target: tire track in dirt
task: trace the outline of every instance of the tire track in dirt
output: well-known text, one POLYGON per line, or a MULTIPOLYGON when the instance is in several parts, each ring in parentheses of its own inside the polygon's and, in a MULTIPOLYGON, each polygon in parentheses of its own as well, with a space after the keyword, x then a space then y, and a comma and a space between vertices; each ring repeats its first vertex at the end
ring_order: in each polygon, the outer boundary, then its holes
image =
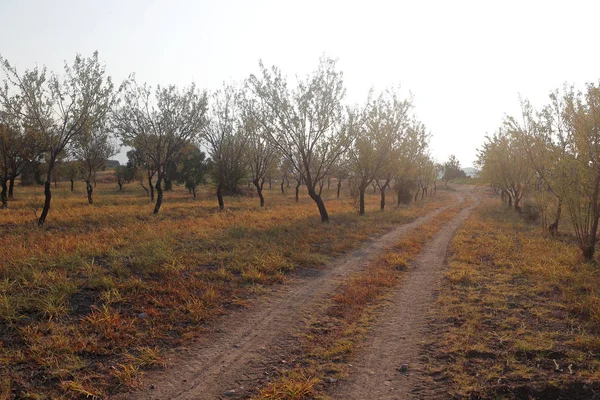
POLYGON ((165 371, 153 371, 148 373, 145 380, 151 388, 119 396, 122 399, 134 399, 189 400, 224 398, 224 391, 233 390, 226 398, 242 398, 265 377, 264 369, 256 368, 259 364, 269 364, 276 360, 279 348, 302 327, 303 316, 313 311, 349 276, 361 270, 388 248, 392 247, 401 237, 433 219, 440 213, 465 199, 459 192, 453 202, 411 222, 400 226, 378 238, 371 240, 361 247, 333 262, 323 270, 315 270, 294 282, 277 289, 260 299, 248 309, 232 312, 215 323, 199 342, 194 343, 190 348, 181 350, 166 362, 171 366, 165 371))
POLYGON ((434 304, 437 290, 445 268, 447 248, 456 231, 479 203, 479 199, 472 192, 467 195, 473 200, 473 204, 464 209, 442 228, 427 244, 413 263, 414 267, 409 273, 377 317, 366 342, 353 365, 351 375, 332 392, 333 399, 348 400, 352 399, 361 400, 369 399, 388 400, 425 399, 431 397, 437 398, 444 397, 444 393, 422 382, 430 380, 424 373, 424 365, 420 360, 421 345, 424 335, 428 312, 434 304))

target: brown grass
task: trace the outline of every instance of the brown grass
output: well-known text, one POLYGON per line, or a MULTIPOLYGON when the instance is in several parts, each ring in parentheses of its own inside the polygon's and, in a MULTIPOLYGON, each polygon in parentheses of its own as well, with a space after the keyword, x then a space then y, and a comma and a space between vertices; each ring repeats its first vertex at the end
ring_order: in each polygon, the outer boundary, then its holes
MULTIPOLYGON (((2 229, 0 264, 0 398, 101 398, 116 391, 139 384, 142 369, 160 365, 160 350, 183 343, 201 334, 204 325, 229 308, 242 306, 265 285, 285 283, 287 274, 299 268, 324 266, 328 260, 353 248, 370 236, 381 233, 394 225, 407 222, 438 207, 444 196, 439 194, 436 201, 378 212, 378 197, 368 197, 367 216, 359 217, 349 198, 337 200, 333 189, 324 193, 331 218, 331 224, 321 224, 314 203, 305 196, 296 204, 290 189, 284 196, 275 189, 266 191, 267 208, 261 209, 256 198, 226 198, 226 210, 219 212, 209 188, 195 201, 181 188, 167 193, 160 214, 151 215, 152 205, 137 185, 127 185, 124 192, 116 192, 114 184, 99 184, 95 192, 95 205, 88 205, 81 184, 73 194, 68 189, 68 183, 60 183, 53 193, 52 207, 45 228, 39 229, 34 223, 43 198, 40 188, 15 188, 16 198, 7 210, 0 210, 0 225, 2 229)), ((292 391, 303 391, 302 384, 292 391)))
POLYGON ((410 263, 420 252, 425 244, 468 203, 465 202, 440 213, 433 221, 420 226, 415 232, 404 237, 390 250, 367 266, 365 270, 346 280, 319 313, 313 315, 307 325, 301 341, 301 348, 296 350, 293 356, 293 360, 288 363, 292 367, 279 369, 279 376, 264 387, 255 395, 254 399, 278 399, 285 400, 300 399, 327 398, 327 385, 338 379, 346 377, 348 373, 347 365, 364 340, 378 307, 382 305, 383 301, 401 281, 403 274, 410 269, 410 263), (300 384, 307 381, 311 383, 310 391, 302 396, 288 394, 283 388, 300 384))
POLYGON ((458 232, 452 243, 451 267, 439 299, 439 308, 432 323, 432 342, 429 347, 430 369, 433 378, 446 383, 455 398, 513 399, 550 398, 574 399, 593 398, 600 396, 600 272, 597 266, 578 261, 578 247, 572 243, 556 240, 540 233, 539 227, 524 223, 518 215, 500 206, 496 200, 487 200, 472 216, 458 232))

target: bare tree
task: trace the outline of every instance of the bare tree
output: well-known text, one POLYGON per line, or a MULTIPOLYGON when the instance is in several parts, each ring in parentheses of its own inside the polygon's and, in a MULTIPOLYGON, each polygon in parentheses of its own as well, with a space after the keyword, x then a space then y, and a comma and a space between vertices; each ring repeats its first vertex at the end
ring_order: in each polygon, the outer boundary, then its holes
POLYGON ((256 117, 263 127, 265 136, 269 141, 292 165, 294 170, 300 174, 308 190, 308 194, 318 207, 322 222, 328 222, 329 218, 325 205, 318 188, 319 182, 329 174, 336 161, 351 144, 351 139, 347 132, 343 123, 343 108, 341 102, 345 94, 341 72, 337 72, 334 60, 323 57, 314 73, 298 83, 295 89, 290 90, 285 79, 277 67, 273 67, 269 70, 260 62, 261 76, 251 76, 248 81, 248 85, 257 98, 256 117))
POLYGON ((45 186, 45 202, 38 223, 42 227, 50 209, 51 197, 51 180, 57 160, 71 143, 88 129, 104 119, 114 103, 114 88, 110 77, 106 76, 105 69, 98 60, 98 54, 96 51, 90 59, 77 55, 72 66, 65 64, 63 77, 53 74, 47 77, 46 68, 35 68, 20 74, 8 61, 1 59, 3 68, 7 77, 0 92, 0 99, 7 113, 16 119, 20 119, 20 125, 38 133, 44 146, 43 151, 47 166, 45 186))
MULTIPOLYGON (((157 194, 154 210, 155 214, 159 212, 163 198, 162 184, 165 178, 168 166, 176 164, 184 148, 199 135, 206 124, 207 97, 205 93, 200 93, 193 84, 180 92, 174 85, 163 87, 157 86, 153 96, 151 87, 147 85, 138 85, 133 76, 124 83, 123 94, 120 105, 113 115, 114 127, 124 144, 132 147, 138 151, 143 159, 148 160, 149 170, 156 171, 156 182, 154 186, 157 194)), ((150 186, 152 177, 148 176, 150 186)))

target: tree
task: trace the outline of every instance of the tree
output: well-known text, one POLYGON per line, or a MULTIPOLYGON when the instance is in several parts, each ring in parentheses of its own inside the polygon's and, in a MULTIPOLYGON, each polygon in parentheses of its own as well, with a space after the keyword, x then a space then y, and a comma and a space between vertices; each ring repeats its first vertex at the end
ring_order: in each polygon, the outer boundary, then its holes
POLYGON ((448 160, 444 164, 444 169, 443 178, 447 187, 448 182, 455 179, 467 177, 465 173, 462 169, 460 165, 460 161, 454 155, 450 155, 448 160))
POLYGON ((81 176, 82 166, 79 160, 70 158, 69 160, 61 162, 60 165, 61 172, 60 175, 68 178, 70 182, 70 189, 72 193, 74 190, 74 184, 75 180, 81 176))
MULTIPOLYGON (((148 170, 156 171, 156 182, 154 187, 157 193, 154 214, 158 213, 162 204, 163 196, 162 184, 166 176, 168 168, 177 163, 185 147, 199 136, 206 124, 207 98, 206 93, 200 93, 193 84, 181 91, 176 86, 172 85, 165 87, 158 86, 153 94, 151 87, 147 85, 138 85, 134 77, 130 77, 124 84, 123 94, 120 105, 113 115, 114 128, 124 144, 133 147, 150 168, 148 170)), ((148 176, 150 186, 152 177, 148 176)))
POLYGON ((354 115, 351 124, 355 138, 353 145, 349 148, 349 159, 354 178, 357 182, 357 188, 359 199, 359 214, 363 215, 365 211, 364 197, 366 188, 371 184, 375 184, 377 179, 391 162, 398 139, 403 134, 408 117, 407 113, 411 105, 409 100, 400 100, 395 92, 388 90, 374 100, 369 99, 363 112, 354 115))
POLYGON ((569 155, 563 159, 569 172, 568 178, 571 183, 565 194, 565 200, 582 254, 585 259, 590 261, 594 259, 595 249, 598 233, 598 227, 600 216, 600 84, 596 85, 591 83, 586 86, 585 91, 576 93, 569 91, 564 95, 564 110, 566 129, 569 133, 568 142, 569 155))
POLYGON ((318 207, 322 222, 328 222, 329 218, 324 202, 317 187, 321 181, 329 174, 336 161, 352 143, 351 137, 347 134, 343 120, 343 108, 341 102, 345 94, 341 72, 337 72, 334 60, 322 57, 316 71, 298 84, 295 89, 290 90, 286 80, 276 66, 269 70, 260 62, 261 77, 251 75, 247 84, 257 99, 257 106, 254 110, 257 120, 263 126, 265 138, 292 164, 294 170, 299 173, 308 190, 308 194, 318 207))
POLYGON ((115 167, 115 175, 117 179, 117 183, 121 192, 123 189, 123 184, 126 182, 131 182, 135 177, 135 170, 128 165, 119 165, 115 167))
MULTIPOLYGON (((416 186, 417 163, 421 156, 426 153, 428 146, 429 135, 424 124, 418 121, 414 117, 408 124, 404 135, 399 140, 398 148, 395 157, 396 162, 392 165, 391 169, 394 173, 395 189, 397 193, 397 205, 410 203, 412 198, 411 192, 416 186)), ((382 205, 385 204, 384 190, 382 192, 382 205)), ((389 174, 387 178, 389 180, 389 174)))
POLYGON ((478 155, 478 163, 481 167, 481 176, 500 189, 503 195, 507 200, 509 207, 513 207, 517 212, 521 210, 520 203, 527 187, 531 182, 534 176, 534 172, 529 163, 526 152, 514 131, 510 129, 510 125, 504 124, 494 136, 490 137, 486 137, 486 140, 478 155))
POLYGON ((87 195, 89 205, 93 204, 93 189, 92 182, 95 182, 95 178, 98 171, 104 168, 108 159, 117 153, 117 148, 111 143, 111 139, 109 134, 101 128, 92 129, 79 137, 76 143, 74 151, 75 158, 79 161, 81 174, 85 182, 87 195))
POLYGON ((37 158, 39 154, 39 141, 34 132, 27 131, 15 124, 11 124, 9 117, 6 113, 0 112, 0 169, 2 184, 2 192, 0 192, 0 197, 3 207, 8 207, 8 199, 12 199, 14 195, 14 186, 16 178, 20 176, 25 168, 37 158), (6 186, 8 182, 8 189, 6 186))
POLYGON ((226 85, 223 89, 216 91, 212 97, 209 123, 205 126, 204 137, 208 145, 208 151, 212 161, 212 167, 211 171, 213 179, 217 187, 217 197, 220 209, 224 209, 223 193, 233 194, 237 192, 239 182, 246 176, 245 153, 248 139, 241 126, 240 105, 240 93, 235 87, 226 85))
POLYGON ((114 103, 114 88, 111 79, 106 75, 105 68, 98 60, 98 53, 94 52, 92 58, 84 58, 77 54, 72 67, 65 64, 63 77, 53 74, 47 77, 46 67, 27 70, 21 75, 7 60, 0 59, 7 78, 0 90, 0 100, 6 113, 21 126, 38 134, 43 145, 42 149, 47 166, 45 186, 44 185, 45 203, 37 224, 43 225, 49 211, 51 202, 51 182, 57 160, 62 157, 65 149, 89 129, 103 121, 114 103))
POLYGON ((205 183, 210 161, 206 159, 205 153, 201 151, 198 145, 194 144, 190 144, 185 149, 179 164, 179 173, 180 179, 192 193, 194 198, 197 198, 196 189, 198 185, 205 183))
POLYGON ((255 114, 251 109, 254 105, 250 102, 245 102, 242 114, 242 128, 247 139, 246 163, 248 166, 252 181, 257 191, 260 201, 260 206, 264 208, 264 203, 263 188, 266 178, 271 175, 277 166, 278 154, 276 149, 264 136, 262 127, 255 118, 255 114))

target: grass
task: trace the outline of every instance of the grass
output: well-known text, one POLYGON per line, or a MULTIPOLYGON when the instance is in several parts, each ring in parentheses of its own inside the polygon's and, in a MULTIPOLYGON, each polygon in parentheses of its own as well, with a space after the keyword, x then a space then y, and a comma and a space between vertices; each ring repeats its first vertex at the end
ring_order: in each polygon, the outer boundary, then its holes
POLYGON ((431 377, 447 386, 453 398, 486 399, 545 399, 554 398, 571 399, 580 398, 592 399, 600 396, 600 273, 598 266, 580 261, 578 247, 566 237, 559 241, 539 232, 539 227, 526 223, 516 214, 499 205, 497 200, 489 199, 477 210, 457 233, 451 245, 450 269, 438 301, 438 309, 432 320, 431 342, 428 347, 431 377))
MULTIPOLYGON (((0 398, 64 399, 77 398, 100 398, 138 385, 144 369, 161 366, 161 351, 186 343, 200 335, 206 324, 232 307, 242 307, 266 285, 285 283, 287 274, 304 267, 322 267, 331 259, 355 247, 370 236, 382 233, 394 225, 407 222, 440 206, 446 200, 442 193, 426 203, 379 212, 377 196, 367 197, 367 216, 359 217, 350 198, 335 199, 335 189, 323 192, 332 223, 321 224, 315 205, 304 193, 299 203, 295 203, 291 189, 283 196, 276 186, 266 192, 266 208, 259 208, 257 197, 226 198, 226 210, 220 212, 213 194, 208 187, 196 201, 181 187, 167 193, 159 215, 151 215, 152 205, 138 185, 126 185, 123 192, 116 191, 116 184, 100 183, 94 193, 95 203, 89 206, 81 184, 73 194, 68 189, 68 182, 61 182, 53 191, 52 208, 43 229, 36 227, 36 214, 41 210, 42 188, 17 188, 9 209, 0 210, 0 225, 3 229, 0 265, 0 398)), ((301 385, 292 392, 304 390, 301 385)))
POLYGON ((254 399, 265 399, 295 400, 300 399, 327 399, 328 384, 347 377, 349 363, 365 338, 378 308, 397 285, 401 282, 403 274, 411 268, 410 263, 420 252, 427 242, 467 204, 463 203, 442 212, 432 221, 420 226, 417 230, 400 239, 398 243, 371 263, 361 272, 347 279, 321 310, 307 321, 305 332, 301 333, 300 346, 294 353, 291 361, 287 363, 290 367, 280 369, 277 377, 258 391, 254 399), (292 392, 287 389, 300 386, 307 389, 303 392, 292 392))

